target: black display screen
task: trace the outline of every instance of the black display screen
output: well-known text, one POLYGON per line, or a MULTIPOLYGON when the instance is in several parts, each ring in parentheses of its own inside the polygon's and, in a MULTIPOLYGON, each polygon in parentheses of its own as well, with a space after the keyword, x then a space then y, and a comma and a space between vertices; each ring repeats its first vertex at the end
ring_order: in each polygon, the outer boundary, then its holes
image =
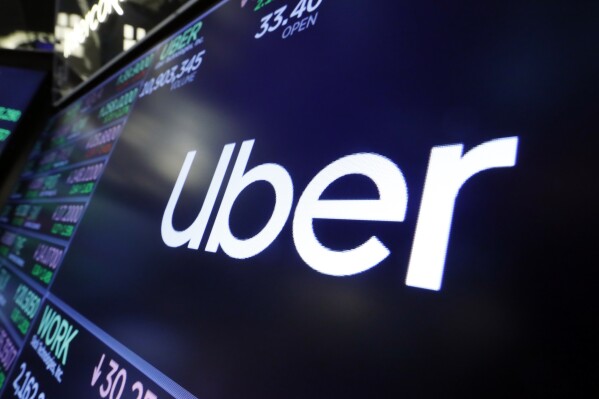
MULTIPOLYGON (((38 316, 25 320, 33 326, 5 388, 5 397, 24 397, 29 370, 53 397, 231 398, 494 397, 521 393, 536 396, 568 396, 597 391, 594 354, 598 350, 595 289, 598 274, 593 264, 591 231, 597 220, 597 189, 592 182, 599 102, 596 90, 599 59, 588 38, 599 37, 593 14, 586 6, 540 5, 530 2, 492 4, 411 2, 366 3, 327 0, 225 1, 158 45, 145 57, 124 68, 103 90, 114 90, 91 108, 96 131, 123 122, 122 131, 108 158, 84 159, 87 142, 73 137, 69 155, 84 165, 106 164, 91 197, 69 197, 67 204, 86 206, 71 239, 60 238, 63 229, 34 236, 69 246, 59 270, 35 304, 38 316), (131 86, 118 86, 135 74, 137 64, 152 65, 131 86), (135 99, 124 98, 135 87, 135 99)), ((54 214, 72 189, 66 181, 41 203, 39 215, 54 214)), ((17 302, 27 293, 15 294, 24 277, 7 260, 5 296, 17 302)), ((11 232, 25 234, 29 228, 13 225, 22 213, 17 202, 2 214, 11 232)), ((14 195, 39 196, 43 190, 16 189, 14 195)), ((5 315, 6 330, 16 331, 5 315)), ((24 175, 29 186, 37 175, 24 175)))
POLYGON ((39 88, 45 75, 45 72, 13 67, 0 66, 0 155, 2 154, 13 133, 17 128, 29 104, 39 88))

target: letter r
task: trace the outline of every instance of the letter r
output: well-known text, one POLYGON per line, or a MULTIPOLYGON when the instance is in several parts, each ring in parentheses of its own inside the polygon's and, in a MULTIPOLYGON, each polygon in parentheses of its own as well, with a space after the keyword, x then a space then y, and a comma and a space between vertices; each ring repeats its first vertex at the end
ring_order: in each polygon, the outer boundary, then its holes
POLYGON ((431 151, 429 163, 407 274, 406 285, 416 287, 433 290, 440 290, 455 203, 460 189, 468 179, 479 172, 492 168, 507 167, 513 167, 516 163, 516 158, 518 143, 518 137, 509 137, 489 141, 481 144, 472 149, 462 156, 463 144, 434 147, 431 151))

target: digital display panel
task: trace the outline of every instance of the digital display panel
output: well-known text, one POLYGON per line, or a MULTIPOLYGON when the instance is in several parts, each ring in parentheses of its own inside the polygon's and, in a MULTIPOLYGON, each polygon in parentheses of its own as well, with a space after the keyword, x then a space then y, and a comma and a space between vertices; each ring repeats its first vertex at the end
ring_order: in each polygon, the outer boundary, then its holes
POLYGON ((0 272, 0 337, 7 353, 0 360, 3 397, 177 398, 436 397, 508 396, 514 392, 537 396, 596 394, 594 351, 598 350, 592 228, 597 220, 597 189, 592 185, 598 109, 597 58, 565 54, 591 54, 587 38, 599 36, 593 13, 583 6, 540 8, 532 3, 482 5, 393 2, 372 5, 324 0, 226 1, 189 23, 56 117, 33 154, 0 217, 2 268, 0 272), (556 41, 556 20, 565 28, 556 41))
POLYGON ((16 184, 0 212, 0 335, 3 354, 0 363, 0 387, 3 397, 12 395, 21 398, 65 397, 65 392, 80 392, 85 385, 81 377, 87 370, 81 365, 88 361, 105 361, 108 366, 120 365, 119 378, 125 373, 137 378, 132 388, 149 399, 156 395, 167 397, 153 382, 120 356, 108 350, 106 336, 100 337, 81 325, 87 325, 85 320, 73 320, 67 305, 52 297, 50 289, 93 193, 99 181, 138 95, 139 87, 154 56, 149 53, 67 108, 53 118, 34 146, 16 184), (96 357, 92 351, 95 347, 99 352, 96 357), (78 345, 70 345, 76 339, 78 345))
POLYGON ((13 133, 17 128, 30 102, 37 92, 40 85, 45 75, 45 72, 12 67, 0 66, 0 155, 2 154, 13 133))

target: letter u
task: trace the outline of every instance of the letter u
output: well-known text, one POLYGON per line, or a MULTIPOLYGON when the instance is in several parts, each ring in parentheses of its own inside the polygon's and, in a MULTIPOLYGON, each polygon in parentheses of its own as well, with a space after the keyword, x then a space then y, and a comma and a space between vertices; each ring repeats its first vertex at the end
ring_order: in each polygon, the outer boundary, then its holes
POLYGON ((164 243, 170 247, 178 247, 189 241, 188 248, 197 250, 201 241, 223 180, 235 146, 235 143, 225 145, 223 149, 216 170, 209 187, 201 209, 195 221, 186 229, 182 231, 178 231, 173 228, 172 221, 174 210, 178 201, 191 166, 195 157, 196 151, 192 151, 188 152, 168 202, 162 219, 161 230, 161 235, 164 243))

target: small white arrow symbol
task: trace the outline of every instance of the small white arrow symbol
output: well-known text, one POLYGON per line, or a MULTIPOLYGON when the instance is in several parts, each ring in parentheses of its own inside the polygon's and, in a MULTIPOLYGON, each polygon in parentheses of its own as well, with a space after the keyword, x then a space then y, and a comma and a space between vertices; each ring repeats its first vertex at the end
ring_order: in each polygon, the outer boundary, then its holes
POLYGON ((105 354, 102 354, 102 356, 98 365, 99 366, 94 367, 94 371, 93 372, 91 386, 93 387, 101 375, 102 374, 101 369, 105 356, 105 354))

